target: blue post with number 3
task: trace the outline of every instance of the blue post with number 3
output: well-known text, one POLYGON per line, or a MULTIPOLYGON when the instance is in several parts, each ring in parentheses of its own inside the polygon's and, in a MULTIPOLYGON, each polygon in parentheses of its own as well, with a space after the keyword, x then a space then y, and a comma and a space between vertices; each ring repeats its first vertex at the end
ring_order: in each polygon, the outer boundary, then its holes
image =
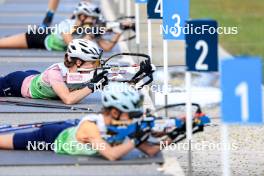
POLYGON ((262 100, 261 67, 261 62, 260 58, 254 57, 239 57, 237 58, 223 61, 221 65, 221 77, 222 99, 222 119, 223 123, 230 124, 258 124, 263 123, 262 104, 262 100))
POLYGON ((166 40, 184 40, 185 38, 184 34, 182 31, 185 26, 186 22, 189 18, 189 0, 162 0, 163 23, 162 29, 163 33, 163 38, 166 40))

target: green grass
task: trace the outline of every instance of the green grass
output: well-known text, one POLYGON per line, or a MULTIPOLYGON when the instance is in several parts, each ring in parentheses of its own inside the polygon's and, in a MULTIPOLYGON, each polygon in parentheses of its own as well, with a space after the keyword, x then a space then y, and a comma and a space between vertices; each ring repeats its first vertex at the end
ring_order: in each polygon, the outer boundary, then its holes
POLYGON ((261 56, 263 60, 263 74, 264 72, 264 0, 190 0, 191 4, 191 18, 210 18, 215 19, 219 22, 219 26, 234 26, 238 27, 238 35, 220 35, 220 44, 229 52, 234 55, 248 55, 261 56))

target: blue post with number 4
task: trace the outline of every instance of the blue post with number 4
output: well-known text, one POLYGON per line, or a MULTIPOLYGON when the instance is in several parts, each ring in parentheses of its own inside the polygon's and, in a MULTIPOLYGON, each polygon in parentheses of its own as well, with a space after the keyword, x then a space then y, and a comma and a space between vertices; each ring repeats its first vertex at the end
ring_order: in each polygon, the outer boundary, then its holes
POLYGON ((190 71, 208 72, 209 71, 218 71, 218 36, 217 29, 218 25, 216 21, 214 20, 206 20, 198 19, 196 20, 192 20, 187 22, 187 24, 185 28, 186 35, 186 60, 187 70, 190 71))
POLYGON ((148 0, 147 5, 147 9, 148 19, 162 19, 162 0, 148 0))
POLYGON ((222 119, 223 123, 230 124, 258 124, 263 123, 262 105, 262 101, 261 66, 261 59, 256 57, 236 57, 238 58, 223 61, 221 64, 221 77, 222 99, 222 119))

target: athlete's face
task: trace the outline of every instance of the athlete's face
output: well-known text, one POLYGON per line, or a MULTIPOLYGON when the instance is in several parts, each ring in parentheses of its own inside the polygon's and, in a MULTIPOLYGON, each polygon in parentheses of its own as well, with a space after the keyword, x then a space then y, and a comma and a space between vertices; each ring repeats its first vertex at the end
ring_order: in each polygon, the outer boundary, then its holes
POLYGON ((127 121, 131 120, 130 119, 128 113, 118 111, 117 109, 113 108, 111 111, 111 115, 114 120, 127 121))
POLYGON ((121 122, 122 121, 126 121, 130 120, 128 113, 122 113, 120 117, 121 122))
POLYGON ((79 67, 82 68, 86 69, 97 68, 98 66, 98 61, 95 61, 91 62, 85 62, 79 67))
POLYGON ((94 17, 84 15, 80 15, 79 18, 83 25, 84 24, 95 24, 96 20, 96 18, 94 17))

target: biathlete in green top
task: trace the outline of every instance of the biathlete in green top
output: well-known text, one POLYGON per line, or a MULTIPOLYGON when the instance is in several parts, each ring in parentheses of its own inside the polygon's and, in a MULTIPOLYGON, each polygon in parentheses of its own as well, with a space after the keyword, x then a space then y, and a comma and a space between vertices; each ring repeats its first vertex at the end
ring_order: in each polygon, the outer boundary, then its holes
MULTIPOLYGON (((10 133, 4 135, 0 135, 0 149, 19 150, 38 150, 38 144, 45 144, 45 149, 54 151, 59 154, 80 155, 85 155, 92 156, 98 154, 109 160, 117 160, 124 156, 136 147, 143 152, 151 156, 153 156, 161 151, 159 145, 148 144, 147 140, 150 134, 150 127, 138 128, 134 133, 129 135, 127 140, 115 145, 107 143, 107 126, 117 122, 128 123, 143 116, 143 95, 141 94, 126 83, 111 82, 104 90, 102 96, 103 109, 101 114, 88 114, 77 124, 70 123, 66 121, 61 123, 51 124, 45 125, 36 130, 29 132, 10 133)), ((173 140, 169 137, 163 140, 169 144, 173 140)))
POLYGON ((37 71, 33 70, 23 71, 17 71, 0 78, 0 97, 21 97, 37 99, 60 99, 65 104, 75 104, 79 102, 84 98, 95 91, 96 85, 100 83, 101 87, 105 86, 108 82, 106 72, 102 72, 99 74, 94 74, 94 70, 86 74, 91 74, 91 79, 85 84, 67 84, 67 76, 71 73, 77 73, 79 69, 89 69, 93 70, 99 66, 103 50, 97 46, 97 44, 91 41, 82 39, 75 39, 69 43, 68 48, 65 54, 64 63, 58 63, 54 64, 41 73, 37 71))

